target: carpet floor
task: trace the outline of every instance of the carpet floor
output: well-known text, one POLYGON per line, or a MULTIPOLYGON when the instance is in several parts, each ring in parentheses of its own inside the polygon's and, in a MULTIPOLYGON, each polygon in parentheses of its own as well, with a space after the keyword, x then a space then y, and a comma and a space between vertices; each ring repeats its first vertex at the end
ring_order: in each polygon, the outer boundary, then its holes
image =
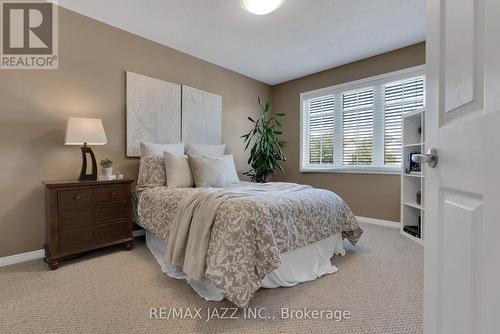
MULTIPOLYGON (((41 259, 0 268, 0 333, 307 333, 423 333, 423 247, 400 235, 398 229, 362 224, 365 233, 355 248, 345 241, 346 255, 333 257, 332 261, 339 268, 339 272, 289 288, 260 289, 248 307, 259 310, 264 319, 247 319, 241 309, 233 316, 237 319, 213 319, 206 321, 207 312, 221 316, 225 309, 234 307, 230 302, 208 302, 200 298, 185 281, 170 278, 161 273, 159 266, 141 239, 136 241, 134 249, 128 252, 116 247, 90 253, 82 257, 66 262, 56 271, 50 271, 41 259), (304 309, 323 311, 323 319, 299 319, 304 309), (157 308, 157 316, 161 316, 159 308, 164 308, 163 319, 150 319, 150 308, 157 308), (339 313, 335 312, 332 320, 330 311, 349 311, 349 319, 338 320, 339 313), (202 319, 191 319, 188 314, 195 315, 195 309, 201 312, 202 319), (283 318, 290 313, 295 310, 295 319, 283 318), (172 320, 172 308, 177 308, 177 316, 172 320)), ((224 316, 233 314, 231 309, 224 316)))

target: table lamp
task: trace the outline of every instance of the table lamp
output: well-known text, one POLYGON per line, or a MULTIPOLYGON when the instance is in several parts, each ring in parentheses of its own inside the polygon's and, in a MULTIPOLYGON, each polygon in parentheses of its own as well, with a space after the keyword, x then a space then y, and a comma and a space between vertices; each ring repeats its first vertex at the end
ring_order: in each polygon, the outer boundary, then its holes
POLYGON ((97 165, 93 150, 87 145, 103 145, 107 143, 107 140, 101 119, 81 118, 69 117, 67 124, 65 139, 65 145, 84 145, 81 147, 82 157, 82 166, 79 181, 88 181, 97 180, 97 165), (87 168, 87 161, 90 156, 92 167, 90 174, 87 168))

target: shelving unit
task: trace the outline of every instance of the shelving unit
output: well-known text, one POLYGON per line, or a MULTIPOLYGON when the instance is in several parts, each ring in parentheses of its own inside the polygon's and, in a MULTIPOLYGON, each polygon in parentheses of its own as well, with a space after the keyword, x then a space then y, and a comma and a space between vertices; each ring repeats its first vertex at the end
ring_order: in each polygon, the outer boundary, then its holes
POLYGON ((425 110, 422 108, 403 115, 402 122, 403 139, 402 146, 402 155, 401 198, 401 234, 417 242, 422 245, 424 244, 423 236, 424 226, 424 181, 425 177, 423 168, 420 175, 412 174, 408 174, 409 165, 408 156, 412 153, 420 153, 425 152, 424 133, 424 124, 425 110), (420 192, 420 203, 417 203, 417 193, 420 192), (413 230, 416 234, 415 236, 404 228, 413 230))

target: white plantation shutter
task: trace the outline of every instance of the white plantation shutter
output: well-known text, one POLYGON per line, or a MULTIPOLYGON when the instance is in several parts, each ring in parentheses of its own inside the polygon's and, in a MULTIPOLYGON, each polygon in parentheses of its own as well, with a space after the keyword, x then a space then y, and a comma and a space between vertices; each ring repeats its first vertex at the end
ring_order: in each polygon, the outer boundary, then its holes
POLYGON ((314 99, 307 100, 308 116, 308 130, 309 138, 307 150, 309 151, 308 164, 333 164, 333 140, 334 110, 334 95, 328 95, 314 99))
POLYGON ((413 111, 424 106, 424 95, 425 89, 424 84, 425 78, 421 76, 393 82, 384 85, 384 107, 385 115, 384 138, 384 164, 399 164, 401 161, 402 132, 401 123, 402 113, 413 111))
POLYGON ((398 172, 401 161, 401 121, 402 113, 415 110, 424 106, 425 98, 425 78, 423 69, 419 68, 389 74, 301 94, 302 107, 301 122, 302 127, 301 144, 301 171, 330 170, 374 170, 398 172))
POLYGON ((370 88, 342 94, 343 133, 342 137, 343 147, 342 161, 343 165, 372 165, 373 133, 374 90, 370 88))

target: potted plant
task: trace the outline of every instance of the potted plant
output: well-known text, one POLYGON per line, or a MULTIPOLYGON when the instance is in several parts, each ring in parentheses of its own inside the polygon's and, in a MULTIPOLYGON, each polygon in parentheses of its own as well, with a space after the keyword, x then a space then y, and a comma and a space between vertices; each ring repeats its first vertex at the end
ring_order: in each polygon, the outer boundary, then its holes
POLYGON ((279 138, 282 133, 279 129, 282 125, 277 118, 285 116, 284 112, 271 115, 270 110, 270 103, 266 101, 265 105, 262 104, 260 98, 257 99, 262 112, 261 117, 255 120, 250 117, 247 118, 255 125, 249 133, 241 136, 246 144, 245 151, 252 145, 248 162, 251 167, 249 171, 243 174, 251 177, 252 182, 264 183, 279 170, 283 172, 283 169, 278 162, 287 160, 282 151, 282 149, 286 143, 279 138))
POLYGON ((102 173, 105 178, 108 179, 111 177, 112 173, 112 169, 113 161, 112 161, 107 158, 105 159, 100 161, 100 165, 102 169, 102 173))

